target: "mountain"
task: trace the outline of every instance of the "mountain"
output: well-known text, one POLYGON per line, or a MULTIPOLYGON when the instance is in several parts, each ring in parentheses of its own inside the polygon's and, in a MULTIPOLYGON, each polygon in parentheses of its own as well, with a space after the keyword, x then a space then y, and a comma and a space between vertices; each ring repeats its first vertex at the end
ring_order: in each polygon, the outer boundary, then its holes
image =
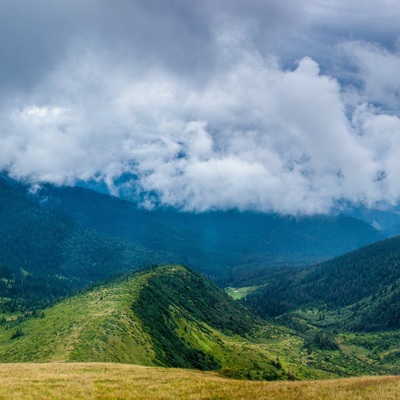
POLYGON ((253 278, 267 274, 277 266, 300 265, 330 257, 345 250, 379 239, 379 233, 369 225, 352 218, 338 217, 318 217, 299 219, 262 214, 233 212, 185 213, 164 209, 149 211, 138 208, 135 204, 83 188, 57 188, 46 186, 38 192, 32 192, 28 187, 2 176, 0 180, 0 298, 0 310, 21 310, 47 304, 80 288, 111 276, 156 264, 175 263, 185 264, 203 273, 221 285, 241 284, 253 278))
POLYGON ((307 267, 303 263, 346 248, 345 239, 354 244, 380 237, 370 225, 351 218, 325 217, 298 219, 240 212, 180 213, 170 210, 145 211, 128 202, 79 188, 46 188, 34 194, 25 186, 3 177, 0 183, 0 361, 107 361, 218 370, 226 376, 259 379, 322 378, 377 373, 396 373, 400 371, 395 355, 400 353, 397 331, 388 331, 377 338, 365 330, 397 327, 397 269, 398 239, 386 240, 326 262, 307 267), (99 281, 155 264, 174 263, 185 258, 196 269, 205 273, 219 283, 230 282, 251 283, 252 287, 241 288, 246 304, 263 316, 282 316, 268 322, 258 319, 203 277, 183 267, 156 268, 94 287, 99 281), (88 286, 92 288, 72 297, 67 296, 88 286), (363 334, 351 337, 352 330, 363 334))
POLYGON ((391 237, 396 236, 400 234, 400 206, 396 206, 388 209, 383 210, 375 209, 369 209, 365 207, 361 207, 350 208, 345 214, 355 218, 367 222, 373 226, 386 237, 391 237))
MULTIPOLYGON (((400 368, 400 236, 375 243, 325 262, 308 267, 276 271, 264 278, 262 286, 254 287, 252 291, 247 293, 246 304, 260 316, 270 318, 271 322, 283 325, 295 331, 305 342, 305 346, 308 350, 309 365, 323 365, 325 369, 338 368, 338 363, 344 372, 357 374, 360 367, 355 370, 350 364, 343 365, 342 361, 348 357, 353 365, 360 363, 373 369, 367 373, 383 373, 399 374, 400 368)), ((235 291, 247 290, 249 288, 242 288, 235 291)))
POLYGON ((130 363, 139 365, 190 368, 205 370, 216 370, 222 376, 251 379, 312 379, 383 373, 398 371, 363 362, 341 348, 336 340, 317 328, 305 337, 291 330, 259 319, 207 279, 187 268, 175 265, 160 266, 113 279, 86 290, 43 310, 32 313, 7 315, 0 319, 0 362, 107 362, 130 363))
POLYGON ((318 216, 298 218, 251 212, 227 211, 213 211, 201 213, 181 212, 171 209, 144 210, 133 203, 78 187, 67 187, 57 188, 50 186, 44 186, 37 196, 45 206, 79 221, 85 227, 106 233, 111 236, 128 240, 152 250, 170 252, 178 256, 175 262, 183 263, 205 274, 222 285, 247 279, 255 273, 262 275, 265 269, 271 266, 294 265, 303 265, 327 259, 381 239, 382 235, 370 225, 354 218, 341 216, 318 216))
POLYGON ((179 266, 157 267, 108 282, 76 295, 31 316, 16 320, 4 321, 0 327, 0 362, 43 362, 52 361, 109 362, 132 363, 141 365, 220 370, 225 374, 260 379, 288 378, 288 374, 267 349, 263 349, 246 338, 259 328, 259 321, 240 304, 232 300, 212 283, 194 272, 179 266))
POLYGON ((329 323, 338 326, 342 329, 365 331, 393 328, 400 328, 400 235, 361 248, 357 250, 316 265, 298 270, 293 270, 271 277, 269 284, 251 295, 249 300, 255 310, 262 315, 276 316, 280 314, 302 308, 324 309, 324 313, 334 310, 335 318, 328 319, 318 322, 321 326, 329 323))
POLYGON ((25 187, 10 180, 0 178, 0 311, 15 311, 47 304, 58 298, 88 285, 116 274, 150 266, 155 263, 171 262, 174 258, 169 253, 147 249, 140 245, 85 228, 73 219, 58 212, 42 206, 28 194, 25 187))

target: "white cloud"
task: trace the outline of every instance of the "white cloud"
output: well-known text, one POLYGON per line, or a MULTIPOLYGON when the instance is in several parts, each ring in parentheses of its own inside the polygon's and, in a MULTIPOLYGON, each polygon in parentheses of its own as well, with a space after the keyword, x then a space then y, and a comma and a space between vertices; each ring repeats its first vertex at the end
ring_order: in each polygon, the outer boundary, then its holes
MULTIPOLYGON (((0 98, 0 169, 6 169, 15 178, 28 180, 34 184, 45 181, 57 184, 72 184, 78 180, 103 179, 114 194, 118 193, 117 179, 125 174, 132 175, 133 192, 143 192, 147 206, 155 192, 163 203, 186 209, 240 208, 296 214, 326 212, 340 200, 371 205, 382 202, 395 203, 400 199, 398 154, 400 150, 399 77, 400 58, 396 51, 364 40, 345 40, 339 47, 339 65, 327 67, 325 58, 320 62, 317 49, 331 50, 340 38, 351 36, 346 30, 351 21, 355 22, 353 34, 357 35, 365 30, 365 21, 374 15, 373 2, 344 2, 308 1, 292 7, 289 1, 229 1, 191 3, 177 1, 168 3, 152 0, 147 2, 123 2, 123 8, 110 7, 108 2, 88 2, 74 10, 66 6, 65 15, 72 25, 64 24, 54 38, 56 46, 40 51, 31 71, 17 61, 18 50, 24 38, 33 35, 40 44, 45 36, 28 26, 13 32, 16 52, 10 61, 0 50, 0 58, 18 83, 3 83, 7 89, 0 98), (288 55, 301 54, 295 67, 282 66, 288 55), (324 47, 333 32, 338 32, 332 43, 324 47), (272 54, 282 44, 281 53, 272 54), (13 69, 11 64, 18 64, 21 69, 13 69)), ((377 40, 392 32, 389 11, 392 2, 386 2, 378 11, 388 26, 373 22, 377 40)), ((44 14, 39 20, 48 28, 60 12, 57 7, 44 11, 44 2, 38 2, 44 14)), ((14 28, 0 14, 1 29, 10 33, 14 28)), ((34 15, 31 4, 18 15, 34 15)), ((6 1, 4 8, 14 10, 14 3, 6 1)), ((0 73, 0 83, 7 80, 0 73)))
POLYGON ((386 49, 373 44, 359 41, 351 41, 341 44, 340 49, 346 56, 351 64, 356 70, 353 76, 361 85, 362 90, 358 93, 363 96, 364 100, 369 102, 378 103, 384 106, 393 108, 397 111, 400 104, 400 77, 398 73, 400 69, 400 55, 389 51, 386 49))
POLYGON ((230 67, 215 74, 206 86, 199 87, 159 69, 150 70, 135 77, 129 69, 121 67, 116 74, 106 57, 81 54, 77 64, 73 54, 69 62, 53 72, 33 95, 10 103, 3 113, 0 141, 0 167, 8 169, 13 176, 37 182, 46 181, 62 184, 101 176, 115 192, 114 181, 125 172, 136 176, 135 184, 145 192, 157 192, 163 203, 188 209, 232 208, 253 209, 286 213, 309 213, 326 211, 341 199, 370 204, 381 201, 395 202, 399 199, 397 154, 400 146, 400 121, 398 117, 387 115, 372 107, 357 105, 349 121, 340 83, 334 78, 321 74, 317 63, 308 57, 301 59, 295 70, 282 70, 274 58, 264 58, 252 48, 238 50, 236 42, 230 43, 231 53, 225 40, 223 58, 219 62, 230 67))

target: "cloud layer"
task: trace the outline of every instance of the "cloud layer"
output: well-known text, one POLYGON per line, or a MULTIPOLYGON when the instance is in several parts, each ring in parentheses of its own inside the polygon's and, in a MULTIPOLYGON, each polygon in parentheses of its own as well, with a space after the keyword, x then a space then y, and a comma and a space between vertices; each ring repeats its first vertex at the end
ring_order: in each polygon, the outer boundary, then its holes
MULTIPOLYGON (((123 190, 150 206, 155 199, 163 204, 190 210, 226 209, 233 208, 300 214, 327 212, 342 201, 370 205, 398 203, 400 196, 400 119, 398 115, 400 81, 397 74, 400 64, 395 33, 390 24, 375 26, 376 36, 373 44, 363 37, 364 22, 373 11, 373 2, 352 2, 360 11, 351 38, 344 38, 350 13, 345 2, 330 6, 324 1, 309 1, 294 9, 290 1, 206 1, 196 5, 181 1, 119 1, 117 9, 105 1, 70 2, 68 6, 56 2, 49 10, 43 2, 3 2, 2 29, 9 36, 1 48, 0 58, 6 61, 0 75, 3 92, 0 98, 0 167, 14 177, 35 183, 50 182, 60 185, 95 179, 106 183, 112 193, 119 194, 118 179, 125 175, 123 190), (7 14, 30 21, 24 28, 15 28, 7 14), (319 61, 317 54, 322 45, 326 51, 319 61), (37 54, 33 55, 32 43, 38 43, 37 54), (48 33, 54 29, 54 38, 48 39, 48 33)), ((392 5, 388 0, 380 9, 382 15, 392 5)))

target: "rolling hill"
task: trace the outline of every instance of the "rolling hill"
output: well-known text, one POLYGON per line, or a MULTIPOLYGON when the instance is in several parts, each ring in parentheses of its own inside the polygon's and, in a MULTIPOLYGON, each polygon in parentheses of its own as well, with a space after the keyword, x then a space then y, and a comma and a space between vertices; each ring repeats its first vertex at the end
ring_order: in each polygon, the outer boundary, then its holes
POLYGON ((0 362, 37 362, 62 361, 131 363, 140 365, 222 370, 225 374, 256 379, 288 379, 288 373, 269 350, 247 339, 260 329, 260 322, 242 306, 232 300, 212 283, 199 275, 180 266, 167 266, 154 268, 111 281, 64 300, 54 306, 24 318, 4 320, 0 327, 0 362))
POLYGON ((383 368, 376 363, 367 364, 350 353, 318 329, 307 335, 303 335, 293 330, 259 319, 204 277, 184 267, 173 265, 155 267, 112 280, 65 299, 53 306, 37 312, 20 315, 3 315, 0 321, 0 362, 102 362, 127 363, 148 366, 174 367, 217 371, 221 376, 257 380, 333 378, 343 376, 388 373, 399 369, 390 365, 383 368))
POLYGON ((399 373, 400 365, 397 361, 399 333, 392 330, 376 338, 371 330, 398 328, 398 238, 382 241, 326 262, 306 267, 303 262, 327 255, 329 237, 332 243, 331 253, 337 251, 347 240, 353 244, 379 237, 376 231, 368 225, 353 219, 320 217, 299 220, 240 212, 193 214, 180 213, 170 210, 144 211, 130 203, 83 189, 54 189, 38 194, 13 181, 2 177, 0 184, 0 362, 90 361, 218 370, 224 376, 255 379, 290 379, 321 378, 371 374, 399 373), (246 282, 254 286, 239 290, 245 294, 246 304, 263 317, 279 317, 268 322, 257 318, 203 277, 181 266, 158 267, 95 286, 99 281, 154 264, 174 263, 188 257, 189 262, 219 283, 246 282), (87 287, 85 291, 71 297, 72 293, 87 287), (54 193, 67 193, 59 198, 54 193))
MULTIPOLYGON (((400 370, 400 248, 400 236, 369 245, 352 252, 313 266, 296 269, 287 269, 270 275, 263 285, 248 293, 246 304, 260 316, 271 318, 277 323, 292 329, 304 340, 309 351, 311 365, 322 362, 318 349, 332 349, 331 357, 335 350, 341 349, 342 356, 346 356, 365 365, 373 366, 379 374, 390 372, 398 374, 400 370)), ((347 372, 351 371, 352 367, 346 366, 347 372)), ((325 361, 331 361, 329 355, 325 361)))

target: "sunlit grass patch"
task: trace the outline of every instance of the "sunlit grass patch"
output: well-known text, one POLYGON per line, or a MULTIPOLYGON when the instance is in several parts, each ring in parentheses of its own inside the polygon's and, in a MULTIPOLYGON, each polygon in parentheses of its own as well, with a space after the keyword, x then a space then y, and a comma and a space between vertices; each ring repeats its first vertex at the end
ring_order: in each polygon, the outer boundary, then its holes
POLYGON ((232 287, 228 287, 225 289, 226 293, 230 296, 235 300, 239 300, 246 297, 248 294, 256 290, 258 286, 251 286, 247 287, 242 287, 236 288, 232 287))
POLYGON ((177 399, 200 400, 255 400, 296 400, 300 399, 349 400, 359 399, 372 400, 392 400, 400 398, 400 377, 369 377, 332 380, 293 382, 260 382, 226 379, 219 376, 214 372, 204 372, 180 369, 169 369, 119 364, 93 363, 52 363, 50 364, 0 364, 0 398, 5 400, 12 399, 26 400, 30 399, 53 400, 91 399, 104 400, 119 399, 134 400, 173 400, 177 399))

